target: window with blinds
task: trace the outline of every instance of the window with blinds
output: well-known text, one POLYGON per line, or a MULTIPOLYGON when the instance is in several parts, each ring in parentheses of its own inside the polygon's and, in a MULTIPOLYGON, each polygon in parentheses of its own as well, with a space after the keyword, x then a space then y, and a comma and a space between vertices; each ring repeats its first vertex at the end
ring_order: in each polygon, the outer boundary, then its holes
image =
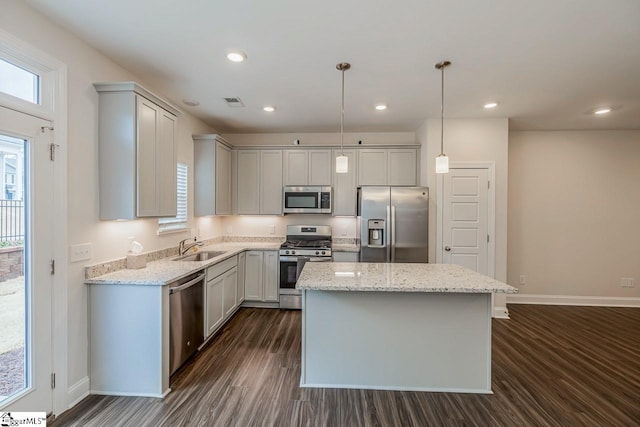
POLYGON ((163 233, 185 229, 188 225, 187 220, 188 219, 187 212, 188 167, 184 164, 178 163, 177 166, 177 216, 173 217, 159 218, 159 233, 163 233))

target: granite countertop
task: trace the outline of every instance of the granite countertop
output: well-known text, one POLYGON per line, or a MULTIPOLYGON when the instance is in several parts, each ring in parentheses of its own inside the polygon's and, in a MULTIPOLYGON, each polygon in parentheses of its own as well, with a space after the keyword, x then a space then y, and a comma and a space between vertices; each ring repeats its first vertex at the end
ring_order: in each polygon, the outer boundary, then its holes
POLYGON ((452 293, 517 293, 517 289, 513 287, 458 265, 446 264, 406 263, 351 263, 317 262, 315 263, 306 263, 296 285, 296 289, 330 291, 376 291, 399 292, 452 293))
POLYGON ((86 284, 117 284, 159 286, 166 285, 233 256, 246 250, 279 250, 281 242, 226 242, 209 245, 199 248, 198 252, 209 251, 224 251, 225 253, 217 257, 202 261, 172 261, 177 257, 166 258, 148 263, 145 268, 137 269, 124 269, 85 280, 86 284))

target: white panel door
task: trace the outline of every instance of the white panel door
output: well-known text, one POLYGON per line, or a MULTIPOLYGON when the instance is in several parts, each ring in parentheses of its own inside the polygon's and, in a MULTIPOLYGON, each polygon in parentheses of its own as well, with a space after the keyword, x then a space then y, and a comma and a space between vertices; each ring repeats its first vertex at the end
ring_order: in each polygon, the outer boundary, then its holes
POLYGON ((263 299, 263 251, 246 251, 245 268, 245 274, 244 278, 245 282, 245 300, 260 301, 263 299))
POLYGON ((307 185, 308 183, 309 159, 307 150, 297 149, 299 150, 284 150, 284 185, 307 185))
POLYGON ((309 185, 331 185, 332 179, 332 167, 331 150, 309 150, 309 185))
POLYGON ((260 179, 260 214, 282 215, 283 170, 282 150, 261 150, 260 179))
POLYGON ((264 292, 263 291, 264 301, 273 302, 279 301, 279 282, 278 278, 279 268, 279 255, 277 251, 264 251, 264 269, 263 280, 264 292))
POLYGON ((156 156, 157 161, 156 165, 157 187, 159 210, 159 215, 167 217, 173 217, 177 215, 177 156, 176 152, 177 128, 177 119, 174 115, 163 110, 160 110, 159 134, 157 144, 156 156))
POLYGON ((466 169, 452 168, 443 178, 443 244, 441 249, 443 263, 461 265, 485 275, 489 273, 488 262, 488 190, 489 182, 487 169, 466 169))

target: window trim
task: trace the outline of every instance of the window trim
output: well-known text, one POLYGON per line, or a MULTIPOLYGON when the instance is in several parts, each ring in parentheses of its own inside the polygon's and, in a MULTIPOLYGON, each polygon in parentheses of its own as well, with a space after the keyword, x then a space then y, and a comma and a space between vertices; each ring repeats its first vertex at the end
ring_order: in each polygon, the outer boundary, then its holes
POLYGON ((188 222, 188 197, 189 181, 188 176, 189 168, 187 164, 181 163, 177 163, 176 170, 176 181, 177 179, 176 192, 177 214, 175 217, 163 217, 158 219, 158 229, 157 234, 160 235, 164 234, 182 232, 190 230, 188 222))
MULTIPOLYGON (((39 76, 39 103, 37 104, 28 101, 0 91, 0 104, 14 110, 47 120, 53 120, 55 116, 55 100, 54 93, 61 90, 55 86, 59 84, 57 75, 61 69, 56 67, 57 61, 44 55, 40 52, 36 55, 32 54, 32 48, 2 30, 0 34, 0 58, 39 76)), ((66 73, 66 66, 64 72, 66 73)))

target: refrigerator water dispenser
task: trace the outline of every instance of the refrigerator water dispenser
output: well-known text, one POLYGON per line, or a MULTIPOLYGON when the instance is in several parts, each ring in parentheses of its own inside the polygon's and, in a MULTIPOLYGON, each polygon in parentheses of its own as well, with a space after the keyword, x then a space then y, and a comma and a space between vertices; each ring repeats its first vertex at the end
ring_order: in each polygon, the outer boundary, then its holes
POLYGON ((368 247, 385 247, 385 221, 377 219, 372 219, 368 221, 367 225, 368 227, 368 247))

